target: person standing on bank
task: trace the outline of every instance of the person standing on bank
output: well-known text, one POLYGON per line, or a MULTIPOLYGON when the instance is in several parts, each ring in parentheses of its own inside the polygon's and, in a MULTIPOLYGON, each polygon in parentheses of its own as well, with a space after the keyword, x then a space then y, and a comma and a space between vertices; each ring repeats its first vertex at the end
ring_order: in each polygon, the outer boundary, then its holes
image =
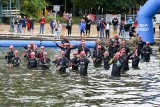
POLYGON ((31 16, 30 19, 30 33, 33 34, 34 32, 34 21, 35 21, 31 16))
POLYGON ((110 22, 108 21, 106 21, 105 32, 106 34, 106 38, 109 38, 110 36, 110 22))
POLYGON ((119 22, 116 16, 115 16, 113 20, 112 21, 114 33, 117 33, 118 24, 119 22))
POLYGON ((86 21, 86 37, 89 37, 90 33, 90 30, 92 21, 91 21, 89 16, 87 16, 86 21))
POLYGON ((104 34, 105 24, 104 18, 102 16, 100 23, 100 38, 104 38, 104 34))
POLYGON ((97 31, 97 37, 101 36, 100 35, 100 20, 99 17, 96 21, 97 31))
POLYGON ((40 30, 39 34, 44 34, 44 26, 46 22, 46 20, 43 15, 39 21, 40 25, 40 30))
POLYGON ((51 34, 54 34, 54 30, 56 25, 56 22, 53 18, 51 22, 50 22, 51 34))
POLYGON ((72 31, 72 27, 73 23, 72 18, 69 17, 68 19, 66 28, 68 29, 68 36, 71 36, 72 31))
POLYGON ((10 22, 11 26, 11 33, 14 33, 15 32, 14 25, 15 27, 15 23, 14 16, 10 22))
POLYGON ((22 22, 22 28, 24 34, 26 30, 26 28, 27 20, 25 15, 24 17, 23 15, 22 22))
POLYGON ((83 38, 87 37, 86 36, 85 33, 86 27, 86 23, 84 19, 82 17, 80 24, 79 22, 80 33, 80 37, 83 38), (83 33, 83 37, 82 36, 83 33))

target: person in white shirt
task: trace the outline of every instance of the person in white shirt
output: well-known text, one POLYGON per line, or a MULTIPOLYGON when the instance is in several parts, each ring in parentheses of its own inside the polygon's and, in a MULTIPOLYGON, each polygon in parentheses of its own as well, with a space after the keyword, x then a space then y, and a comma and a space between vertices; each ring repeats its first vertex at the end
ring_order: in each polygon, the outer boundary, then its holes
POLYGON ((105 31, 106 33, 106 38, 109 38, 110 36, 110 22, 108 21, 106 21, 105 31))
POLYGON ((57 38, 57 40, 60 40, 60 35, 62 30, 62 26, 60 22, 58 20, 56 26, 55 31, 55 35, 57 38))

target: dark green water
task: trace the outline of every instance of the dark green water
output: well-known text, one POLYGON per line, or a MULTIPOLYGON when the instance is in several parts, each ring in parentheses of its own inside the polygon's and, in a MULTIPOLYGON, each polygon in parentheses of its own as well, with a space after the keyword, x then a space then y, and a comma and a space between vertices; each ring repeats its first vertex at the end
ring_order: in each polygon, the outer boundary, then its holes
MULTIPOLYGON (((22 61, 20 67, 11 69, 6 67, 6 62, 4 58, 5 53, 8 52, 6 48, 1 48, 0 55, 0 61, 1 59, 0 68, 0 106, 4 107, 8 107, 12 106, 15 107, 19 106, 32 107, 149 107, 160 106, 160 59, 152 56, 151 58, 151 62, 147 63, 140 63, 140 70, 133 70, 131 69, 125 74, 120 78, 111 78, 110 76, 111 70, 107 71, 103 70, 103 68, 95 69, 91 63, 89 66, 88 76, 81 76, 75 72, 69 72, 65 74, 58 74, 55 70, 54 64, 51 66, 50 70, 46 71, 38 70, 31 70, 27 69, 26 64, 22 56, 22 61)), ((47 49, 50 58, 53 58, 53 54, 59 54, 59 50, 47 49)), ((20 56, 24 52, 20 48, 20 56)))

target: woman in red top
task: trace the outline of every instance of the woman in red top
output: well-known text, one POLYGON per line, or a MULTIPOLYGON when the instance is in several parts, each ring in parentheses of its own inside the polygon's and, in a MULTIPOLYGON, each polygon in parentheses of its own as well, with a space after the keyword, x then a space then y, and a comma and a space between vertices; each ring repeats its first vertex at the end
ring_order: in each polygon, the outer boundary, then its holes
POLYGON ((46 18, 45 20, 44 16, 42 16, 39 22, 40 24, 40 33, 38 34, 44 34, 44 26, 46 22, 46 18))
POLYGON ((27 18, 27 29, 29 33, 30 31, 30 20, 31 19, 27 18))

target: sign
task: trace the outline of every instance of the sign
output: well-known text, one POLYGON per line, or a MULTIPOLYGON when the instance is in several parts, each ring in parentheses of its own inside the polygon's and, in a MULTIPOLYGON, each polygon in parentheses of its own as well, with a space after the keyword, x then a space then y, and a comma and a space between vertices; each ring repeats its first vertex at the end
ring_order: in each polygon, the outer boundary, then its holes
POLYGON ((57 11, 55 12, 60 11, 60 6, 58 5, 54 5, 54 11, 57 11))
POLYGON ((150 31, 149 30, 149 28, 148 24, 139 24, 138 27, 137 31, 138 29, 138 33, 139 31, 144 32, 150 31))
POLYGON ((89 16, 91 21, 94 22, 96 21, 96 15, 92 14, 88 14, 88 16, 89 16))
POLYGON ((106 14, 106 21, 112 22, 112 21, 114 18, 116 16, 120 24, 121 20, 121 14, 106 14))

